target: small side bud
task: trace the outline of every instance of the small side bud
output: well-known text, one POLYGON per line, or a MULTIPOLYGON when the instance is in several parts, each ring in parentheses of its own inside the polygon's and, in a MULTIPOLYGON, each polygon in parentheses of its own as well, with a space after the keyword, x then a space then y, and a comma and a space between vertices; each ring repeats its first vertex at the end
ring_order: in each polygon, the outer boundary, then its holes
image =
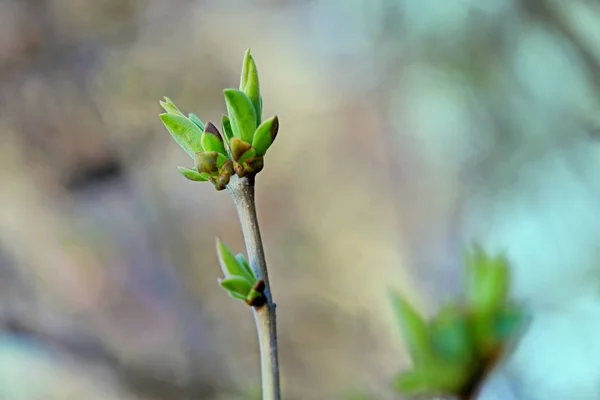
POLYGON ((231 151, 233 160, 240 163, 244 161, 240 161, 242 157, 249 158, 246 154, 252 150, 252 146, 246 142, 235 137, 231 141, 231 151))
POLYGON ((263 169, 264 165, 264 157, 262 156, 257 156, 247 159, 243 164, 245 169, 247 173, 256 174, 260 172, 263 169))

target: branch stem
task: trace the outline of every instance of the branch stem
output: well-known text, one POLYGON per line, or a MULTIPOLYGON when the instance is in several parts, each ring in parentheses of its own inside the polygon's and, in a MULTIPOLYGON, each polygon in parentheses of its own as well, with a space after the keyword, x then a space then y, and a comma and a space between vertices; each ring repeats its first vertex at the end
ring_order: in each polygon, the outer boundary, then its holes
POLYGON ((248 258, 248 262, 259 280, 263 280, 265 284, 265 294, 267 301, 262 307, 252 307, 256 324, 260 349, 261 365, 263 400, 281 400, 280 390, 276 320, 276 305, 273 300, 270 285, 262 241, 256 212, 254 190, 254 177, 248 177, 240 178, 233 176, 227 187, 236 206, 245 242, 248 258))

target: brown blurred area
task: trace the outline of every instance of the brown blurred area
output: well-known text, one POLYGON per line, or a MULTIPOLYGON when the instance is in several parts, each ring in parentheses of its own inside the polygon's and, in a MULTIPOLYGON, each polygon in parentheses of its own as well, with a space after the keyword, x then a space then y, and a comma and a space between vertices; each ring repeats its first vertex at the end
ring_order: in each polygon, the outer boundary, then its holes
POLYGON ((337 399, 354 390, 389 391, 387 380, 402 363, 399 343, 386 315, 386 294, 377 285, 403 281, 401 252, 396 249, 397 221, 387 189, 388 175, 383 144, 371 139, 381 130, 376 92, 342 100, 340 93, 351 89, 327 80, 331 73, 311 50, 293 45, 302 27, 288 27, 284 19, 302 24, 302 2, 258 2, 228 6, 209 1, 59 0, 4 0, 0 2, 0 181, 0 399, 251 399, 260 382, 257 345, 251 313, 220 290, 216 282, 220 274, 213 246, 217 235, 241 252, 243 243, 235 211, 228 195, 207 185, 194 185, 179 176, 175 167, 189 162, 160 124, 158 100, 167 94, 183 109, 217 122, 224 111, 222 88, 237 86, 244 49, 250 46, 260 67, 267 116, 276 112, 282 121, 280 138, 258 180, 258 207, 278 308, 284 392, 288 399, 337 399))
MULTIPOLYGON (((160 124, 158 100, 167 95, 183 110, 217 123, 225 109, 221 89, 237 86, 244 50, 250 46, 258 65, 266 115, 279 115, 280 132, 257 182, 257 204, 275 298, 278 305, 282 382, 286 400, 351 399, 356 391, 381 399, 393 399, 389 379, 408 363, 388 305, 389 288, 400 290, 425 309, 457 289, 458 238, 453 234, 464 185, 462 163, 483 161, 470 153, 480 150, 485 164, 492 139, 481 136, 483 126, 501 130, 510 125, 504 118, 512 110, 501 107, 514 77, 501 60, 509 56, 511 21, 555 25, 561 35, 584 47, 567 20, 561 20, 541 1, 514 1, 514 8, 459 5, 449 14, 418 20, 414 1, 124 0, 0 0, 0 400, 122 400, 257 399, 260 381, 257 343, 251 313, 217 287, 219 271, 214 246, 216 235, 240 252, 244 245, 235 210, 227 194, 183 179, 175 168, 190 162, 160 124), (463 19, 454 19, 460 7, 468 8, 463 19)), ((582 51, 581 71, 593 71, 599 60, 582 51)), ((592 85, 600 83, 599 75, 581 72, 592 85)))

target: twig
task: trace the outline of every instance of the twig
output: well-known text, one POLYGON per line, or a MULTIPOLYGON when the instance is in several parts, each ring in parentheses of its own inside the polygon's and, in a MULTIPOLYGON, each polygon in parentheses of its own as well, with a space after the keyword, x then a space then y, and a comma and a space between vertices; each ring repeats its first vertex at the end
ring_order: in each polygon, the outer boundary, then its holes
POLYGON ((256 211, 254 193, 254 177, 237 178, 233 176, 227 187, 232 197, 237 210, 244 237, 249 263, 259 280, 263 280, 265 284, 265 294, 267 303, 259 307, 252 307, 256 323, 260 349, 262 381, 263 400, 281 400, 280 389, 276 321, 276 306, 272 297, 265 258, 256 211))

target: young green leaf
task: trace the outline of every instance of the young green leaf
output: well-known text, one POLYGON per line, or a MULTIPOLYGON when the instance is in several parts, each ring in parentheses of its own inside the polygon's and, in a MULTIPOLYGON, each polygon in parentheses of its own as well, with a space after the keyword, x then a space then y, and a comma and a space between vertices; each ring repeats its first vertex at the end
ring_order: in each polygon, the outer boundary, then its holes
POLYGON ((256 280, 253 274, 248 271, 245 267, 240 264, 238 260, 231 251, 221 240, 217 239, 217 252, 219 260, 223 273, 225 277, 236 276, 240 276, 245 278, 251 283, 250 287, 256 280))
POLYGON ((474 351, 474 346, 469 327, 469 323, 466 317, 457 304, 449 303, 441 309, 433 319, 430 325, 431 340, 434 351, 446 361, 456 364, 469 364, 473 361, 474 351))
POLYGON ((474 247, 473 250, 466 255, 467 277, 467 297, 468 303, 473 310, 480 315, 492 313, 494 309, 501 307, 506 300, 509 288, 508 261, 503 257, 490 258, 481 247, 474 247))
POLYGON ((207 181, 208 179, 200 174, 200 173, 193 169, 189 169, 184 167, 178 166, 177 168, 182 175, 188 179, 194 181, 207 181))
POLYGON ((204 131, 205 127, 204 123, 194 114, 193 113, 189 113, 188 117, 190 121, 192 121, 195 125, 199 127, 200 130, 204 131))
POLYGON ((245 278, 240 276, 231 276, 225 279, 220 280, 220 285, 225 289, 232 293, 236 293, 237 294, 245 299, 251 291, 252 287, 251 283, 245 278))
POLYGON ((253 137, 252 146, 256 151, 257 156, 264 155, 275 139, 277 135, 279 127, 278 117, 275 116, 265 121, 259 126, 255 132, 253 137))
POLYGON ((431 358, 431 349, 429 329, 425 321, 409 303, 397 295, 393 294, 392 299, 395 312, 401 327, 404 339, 407 343, 409 351, 415 365, 419 365, 428 362, 431 358))
POLYGON ((258 125, 261 121, 262 107, 258 74, 255 62, 250 53, 250 49, 247 49, 245 55, 243 63, 242 72, 240 83, 240 90, 246 93, 251 101, 256 113, 258 125))
POLYGON ((201 138, 201 142, 203 147, 206 151, 217 152, 222 154, 227 155, 223 142, 222 138, 219 132, 215 126, 210 122, 208 122, 205 127, 204 131, 201 138))
POLYGON ((231 123, 229 118, 227 115, 223 115, 222 118, 222 126, 223 134, 225 138, 224 142, 226 142, 228 146, 232 138, 234 137, 233 132, 231 127, 231 123))
POLYGON ((228 112, 231 124, 233 135, 249 144, 252 143, 253 134, 257 127, 257 117, 256 112, 249 97, 242 91, 234 89, 225 89, 224 92, 228 112))
POLYGON ((165 96, 164 99, 159 102, 161 106, 167 113, 181 116, 185 117, 185 116, 178 108, 173 102, 171 99, 165 96))
POLYGON ((254 272, 251 268, 248 262, 245 257, 242 253, 239 253, 235 256, 241 266, 243 266, 247 272, 249 276, 253 277, 254 280, 258 280, 254 272))
POLYGON ((184 116, 165 113, 160 115, 161 120, 174 139, 187 154, 193 159, 195 158, 195 153, 203 151, 201 140, 202 131, 197 126, 184 116))

